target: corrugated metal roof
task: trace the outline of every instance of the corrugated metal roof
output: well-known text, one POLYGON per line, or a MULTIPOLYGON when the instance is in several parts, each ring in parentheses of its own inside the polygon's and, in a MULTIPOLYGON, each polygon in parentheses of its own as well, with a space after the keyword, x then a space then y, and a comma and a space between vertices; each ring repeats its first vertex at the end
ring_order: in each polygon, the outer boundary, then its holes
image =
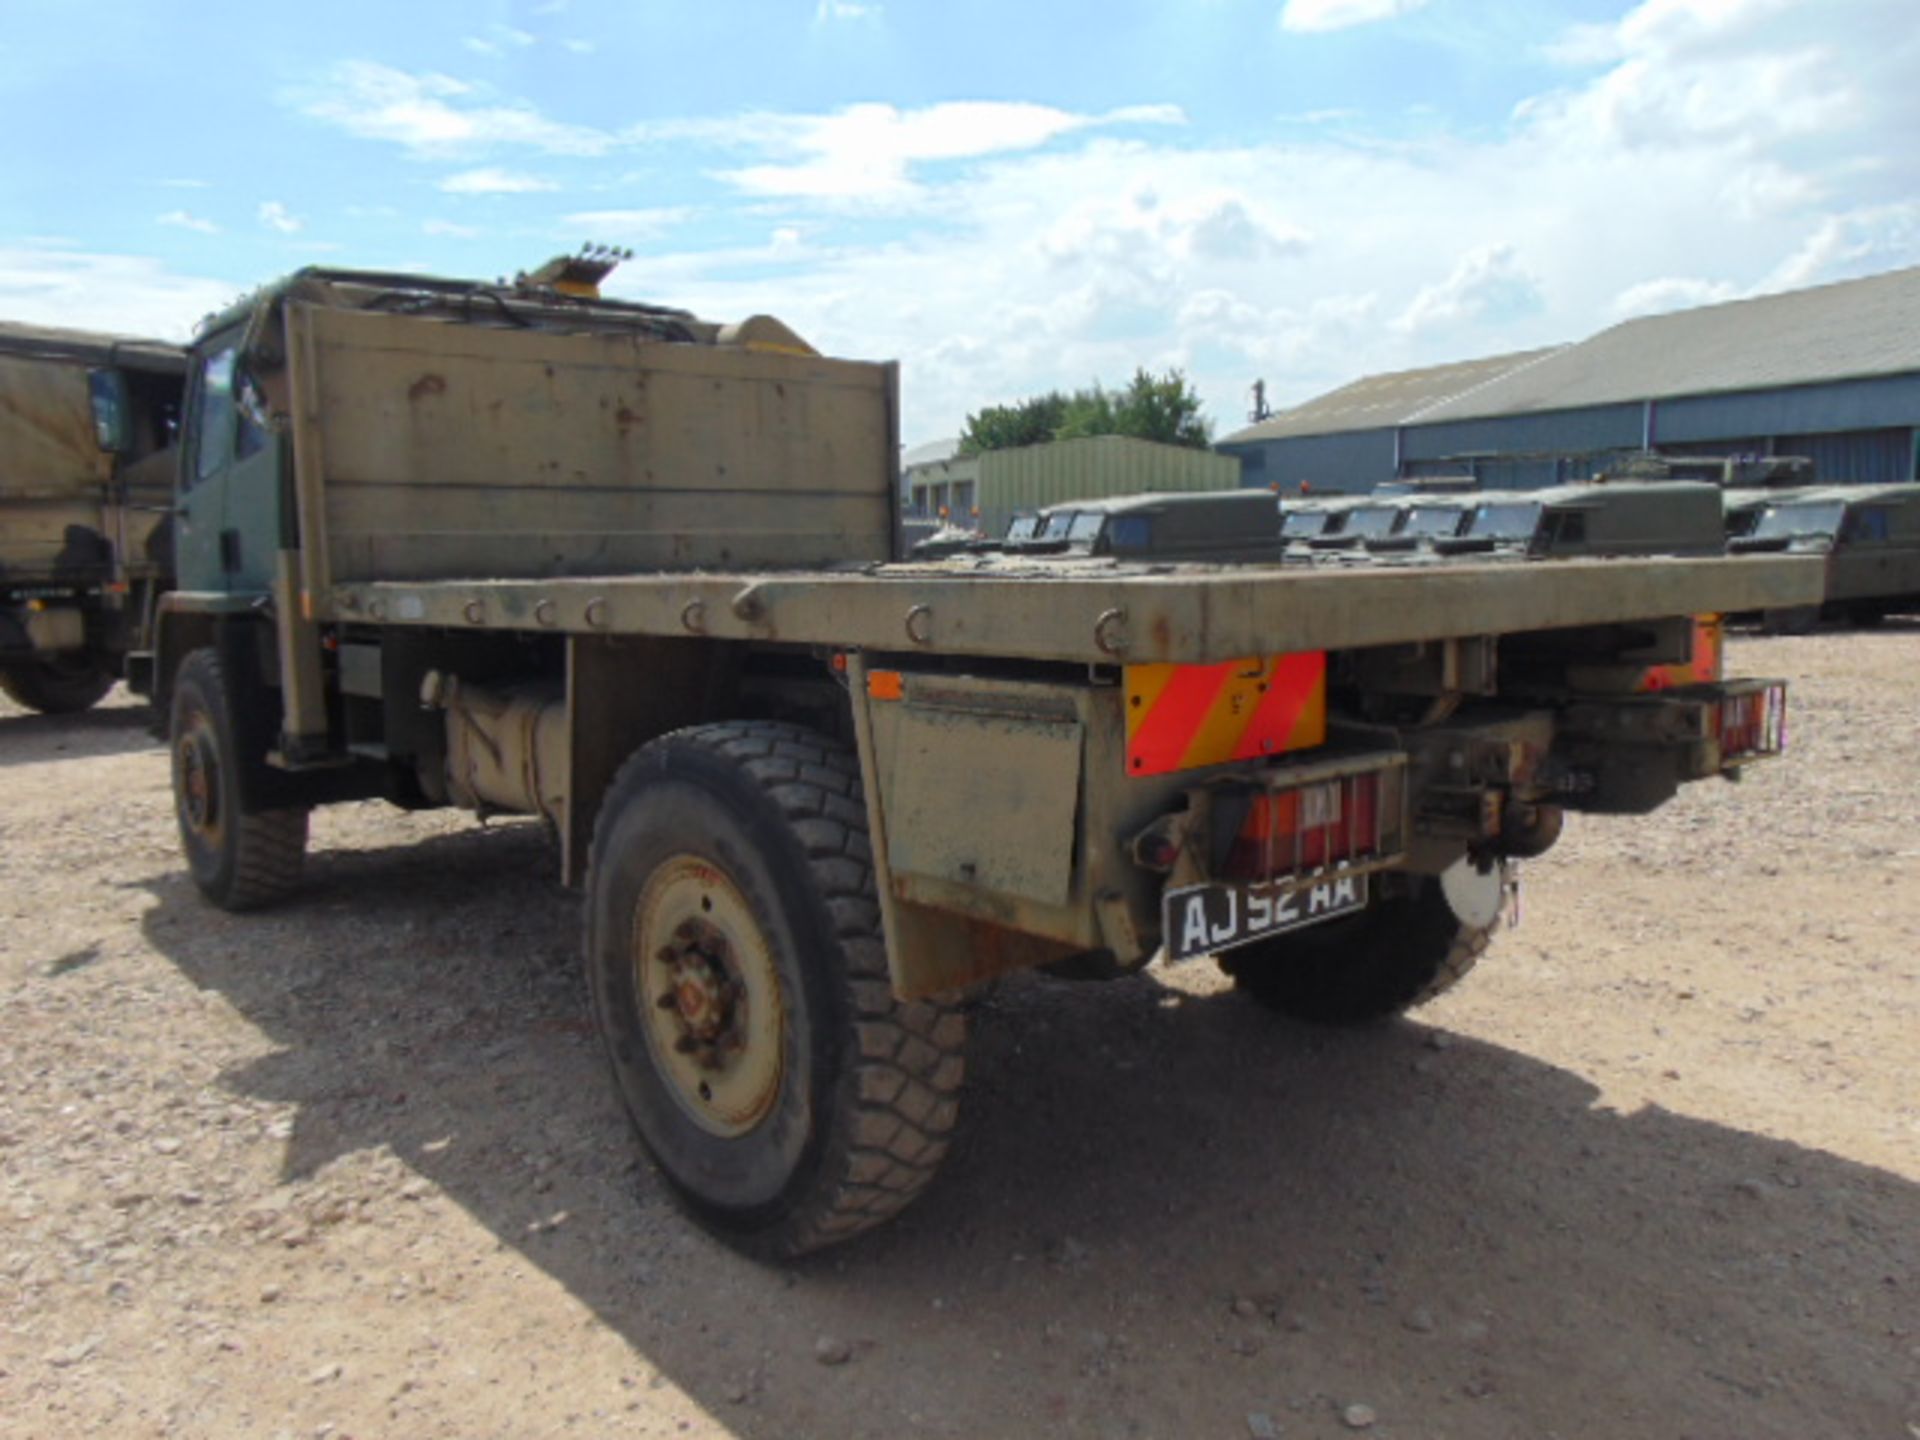
POLYGON ((1920 371, 1920 266, 1871 277, 1627 321, 1502 376, 1472 392, 1405 416, 1408 423, 1569 409, 1620 402, 1773 388, 1920 371))
POLYGON ((1366 377, 1225 438, 1221 445, 1509 416, 1920 373, 1920 266, 1855 280, 1629 320, 1578 343, 1434 367, 1366 377))
POLYGON ((1556 352, 1553 347, 1369 376, 1223 438, 1219 444, 1235 444, 1289 437, 1391 427, 1404 423, 1420 410, 1465 396, 1512 371, 1556 352))
POLYGON ((921 444, 905 451, 902 458, 903 469, 921 465, 945 462, 956 457, 960 441, 958 436, 921 444))

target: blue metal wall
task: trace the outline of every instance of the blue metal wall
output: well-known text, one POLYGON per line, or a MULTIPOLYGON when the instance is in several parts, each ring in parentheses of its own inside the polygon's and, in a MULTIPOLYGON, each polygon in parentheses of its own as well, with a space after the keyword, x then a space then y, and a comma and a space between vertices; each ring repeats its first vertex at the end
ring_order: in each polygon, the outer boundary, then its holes
POLYGON ((1581 454, 1639 448, 1643 438, 1645 417, 1644 405, 1633 403, 1576 410, 1522 414, 1407 427, 1402 431, 1402 460, 1442 460, 1453 455, 1539 453, 1581 454))
POLYGON ((1655 404, 1654 433, 1656 441, 1688 442, 1734 436, 1831 433, 1890 428, 1910 428, 1920 421, 1920 375, 1897 376, 1768 390, 1685 397, 1660 401, 1655 404))
POLYGON ((1315 493, 1363 492, 1395 477, 1394 439, 1392 430, 1368 430, 1326 435, 1296 437, 1219 446, 1223 452, 1240 456, 1242 463, 1241 484, 1256 487, 1278 486, 1282 493, 1298 493, 1303 482, 1315 493))
POLYGON ((1782 435, 1775 440, 1774 454, 1810 456, 1819 478, 1837 482, 1892 483, 1915 479, 1915 431, 1911 428, 1887 429, 1832 435, 1782 435))
POLYGON ((1397 431, 1384 429, 1288 438, 1220 448, 1243 457, 1242 484, 1296 491, 1304 480, 1316 491, 1363 490, 1389 478, 1473 472, 1490 488, 1529 488, 1585 477, 1609 458, 1641 449, 1650 427, 1655 448, 1694 454, 1791 454, 1812 456, 1821 476, 1839 482, 1881 482, 1920 479, 1920 373, 1813 385, 1615 405, 1410 426, 1397 431))

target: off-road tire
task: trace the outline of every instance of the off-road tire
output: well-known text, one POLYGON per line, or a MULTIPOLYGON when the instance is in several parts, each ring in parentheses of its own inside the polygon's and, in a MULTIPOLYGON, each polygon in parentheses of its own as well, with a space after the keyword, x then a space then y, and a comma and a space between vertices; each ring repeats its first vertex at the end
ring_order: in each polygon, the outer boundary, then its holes
POLYGON ((0 690, 21 706, 47 715, 66 715, 84 712, 98 703, 113 687, 117 678, 105 669, 90 655, 14 663, 0 670, 0 690))
POLYGON ((760 1258, 790 1258, 849 1238, 894 1216, 925 1188, 945 1154, 957 1116, 967 1021, 955 997, 901 1002, 889 981, 858 764, 847 747, 815 731, 782 722, 731 722, 684 729, 644 746, 622 767, 606 795, 596 826, 588 886, 585 951, 594 1015, 634 1128, 681 1208, 733 1247, 760 1258), (690 860, 717 868, 745 908, 780 990, 781 1068, 766 1114, 739 1135, 715 1136, 690 1117, 684 1083, 678 1090, 641 1006, 663 1003, 639 993, 648 880, 690 860))
POLYGON ((248 911, 280 901, 300 888, 308 836, 309 810, 300 807, 247 812, 240 799, 241 753, 231 691, 220 657, 213 649, 203 648, 186 655, 174 678, 169 732, 174 800, 183 853, 194 882, 210 902, 229 911, 248 911))
POLYGON ((1304 1022, 1339 1025, 1364 1024, 1386 1019, 1437 998, 1465 978, 1488 946, 1494 927, 1466 926, 1454 915, 1437 883, 1423 882, 1413 894, 1381 897, 1356 916, 1231 950, 1218 957, 1222 969, 1234 979, 1237 988, 1267 1008, 1304 1022))

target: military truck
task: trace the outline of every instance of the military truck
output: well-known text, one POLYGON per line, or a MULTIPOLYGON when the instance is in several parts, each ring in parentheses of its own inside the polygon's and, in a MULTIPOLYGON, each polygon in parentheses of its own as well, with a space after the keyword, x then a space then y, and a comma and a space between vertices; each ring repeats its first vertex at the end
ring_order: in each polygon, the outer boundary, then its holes
POLYGON ((1410 496, 1388 494, 1359 497, 1345 504, 1329 503, 1327 522, 1318 533, 1307 537, 1306 544, 1314 552, 1364 549, 1374 542, 1391 538, 1399 533, 1405 522, 1412 504, 1410 496))
POLYGON ((1542 558, 1617 557, 1659 554, 1706 556, 1721 553, 1725 545, 1725 514, 1720 487, 1702 481, 1586 481, 1529 492, 1483 493, 1464 527, 1454 534, 1432 538, 1432 547, 1442 555, 1503 554, 1542 558))
POLYGON ((1728 540, 1729 548, 1738 553, 1794 553, 1821 556, 1827 574, 1819 605, 1771 611, 1764 618, 1769 629, 1784 631, 1804 630, 1823 617, 1871 626, 1892 613, 1920 613, 1920 483, 1834 486, 1782 492, 1743 509, 1740 534, 1728 540))
POLYGON ((1377 553, 1432 551, 1437 543, 1461 535, 1483 502, 1484 492, 1443 492, 1418 494, 1410 497, 1397 529, 1368 537, 1363 542, 1369 551, 1377 553))
POLYGON ((171 499, 173 444, 186 368, 184 349, 156 341, 15 324, 0 324, 0 689, 21 705, 50 715, 83 711, 98 702, 118 679, 157 594, 169 584, 167 509, 171 499))
POLYGON ((1266 490, 1236 489, 1216 491, 1160 492, 1064 502, 1039 511, 1024 551, 1016 541, 1011 549, 1033 555, 1032 539, 1041 536, 1046 553, 1085 558, 1145 559, 1207 562, 1276 561, 1282 555, 1281 512, 1275 497, 1266 490))
POLYGON ((1357 506, 1370 500, 1370 494, 1355 495, 1316 495, 1296 498, 1289 496, 1277 501, 1281 514, 1282 538, 1290 554, 1301 555, 1311 553, 1314 539, 1338 534, 1345 524, 1347 513, 1357 506))
POLYGON ((300 885, 311 808, 351 797, 540 817, 557 835, 560 879, 584 888, 587 989, 615 1085, 668 1186, 691 1216, 751 1254, 788 1256, 843 1240, 894 1215, 924 1188, 947 1150, 958 1112, 971 988, 1023 967, 1103 979, 1217 955, 1248 997, 1283 1014, 1331 1024, 1377 1021, 1442 993, 1474 966, 1508 902, 1512 858, 1545 849, 1566 810, 1643 814, 1692 781, 1731 774, 1780 750, 1786 691, 1775 681, 1729 679, 1695 649, 1694 613, 1801 603, 1818 593, 1819 563, 1791 556, 1384 568, 1195 563, 1145 554, 896 563, 897 368, 825 357, 764 316, 733 324, 550 288, 310 269, 209 321, 192 346, 174 590, 159 610, 153 685, 169 716, 174 799, 186 869, 211 903, 240 911, 288 898, 300 885), (1689 681, 1649 692, 1650 673, 1677 665, 1689 681))

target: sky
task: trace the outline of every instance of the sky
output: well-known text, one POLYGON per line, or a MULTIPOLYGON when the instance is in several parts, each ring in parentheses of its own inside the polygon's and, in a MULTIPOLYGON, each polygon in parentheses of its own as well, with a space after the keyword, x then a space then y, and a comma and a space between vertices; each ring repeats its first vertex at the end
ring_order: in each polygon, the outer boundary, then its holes
POLYGON ((632 248, 608 293, 685 307, 715 321, 772 313, 828 354, 901 361, 905 442, 957 435, 968 412, 1054 388, 1125 384, 1137 367, 1185 372, 1221 436, 1245 425, 1253 381, 1282 409, 1367 374, 1570 341, 1631 316, 1842 279, 1920 262, 1920 2, 1905 0, 1107 0, 1100 4, 943 0, 335 0, 324 6, 0 0, 0 318, 186 339, 203 316, 278 275, 307 264, 498 278, 590 241, 632 248))

